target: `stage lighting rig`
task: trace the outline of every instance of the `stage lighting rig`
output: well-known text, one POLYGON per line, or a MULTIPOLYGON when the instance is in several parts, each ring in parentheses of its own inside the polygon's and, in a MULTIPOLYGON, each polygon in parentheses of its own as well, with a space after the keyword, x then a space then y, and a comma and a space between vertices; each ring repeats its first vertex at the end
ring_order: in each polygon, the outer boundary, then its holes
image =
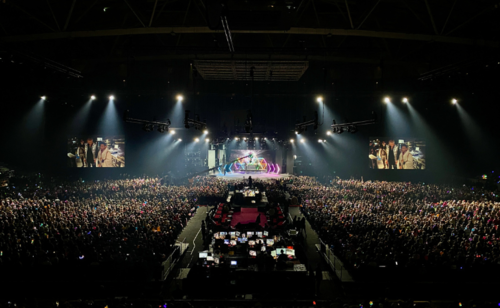
POLYGON ((147 132, 149 132, 153 131, 156 126, 158 131, 158 132, 162 133, 170 131, 169 130, 169 128, 171 124, 171 122, 168 118, 166 122, 154 121, 145 120, 132 118, 129 117, 129 110, 124 111, 123 119, 124 121, 130 123, 138 124, 142 124, 143 125, 143 129, 147 132))
POLYGON ((306 120, 306 116, 304 116, 304 122, 300 123, 297 123, 295 126, 295 131, 297 135, 300 135, 302 132, 307 130, 307 126, 313 126, 313 128, 315 131, 318 127, 318 113, 319 112, 315 111, 314 118, 313 120, 307 121, 306 120))
POLYGON ((189 110, 185 110, 185 115, 184 122, 185 128, 189 129, 191 126, 189 125, 193 125, 196 130, 204 131, 207 130, 206 122, 201 122, 199 116, 200 115, 195 115, 196 119, 190 119, 189 116, 190 111, 189 110))
POLYGON ((352 133, 356 133, 358 129, 358 126, 375 124, 377 121, 377 117, 375 112, 372 112, 373 116, 373 119, 361 121, 338 124, 337 124, 335 120, 333 120, 333 124, 331 125, 333 134, 340 134, 345 131, 352 133))
POLYGON ((253 127, 252 114, 250 110, 248 112, 247 119, 245 123, 245 129, 246 133, 252 133, 253 131, 253 127))

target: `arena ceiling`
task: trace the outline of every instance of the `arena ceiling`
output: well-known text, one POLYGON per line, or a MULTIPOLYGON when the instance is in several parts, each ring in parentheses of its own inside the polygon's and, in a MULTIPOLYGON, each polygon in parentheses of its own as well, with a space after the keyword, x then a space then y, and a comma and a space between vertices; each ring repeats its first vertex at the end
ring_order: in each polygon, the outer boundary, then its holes
MULTIPOLYGON (((300 61, 330 63, 356 63, 378 66, 382 63, 405 69, 406 74, 419 79, 435 72, 448 72, 497 56, 500 45, 499 33, 500 27, 499 1, 485 0, 302 0, 111 0, 50 0, 24 1, 2 0, 0 4, 0 49, 3 53, 22 54, 39 61, 47 61, 56 67, 74 68, 77 74, 103 63, 128 63, 132 58, 135 62, 158 61, 211 61, 219 66, 226 61, 226 65, 240 61, 300 61)), ((223 78, 231 79, 231 73, 223 78)))

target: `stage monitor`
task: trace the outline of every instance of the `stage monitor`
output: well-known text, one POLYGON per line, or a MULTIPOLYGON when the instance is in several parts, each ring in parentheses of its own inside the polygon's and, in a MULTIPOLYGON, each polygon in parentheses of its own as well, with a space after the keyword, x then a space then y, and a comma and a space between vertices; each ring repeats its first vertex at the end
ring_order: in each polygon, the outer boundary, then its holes
POLYGON ((103 135, 94 136, 88 135, 68 138, 67 147, 67 166, 73 168, 121 168, 125 167, 125 140, 124 136, 103 135))
POLYGON ((262 252, 265 252, 266 250, 266 246, 262 246, 261 249, 262 252))
POLYGON ((224 244, 229 245, 230 244, 230 240, 228 239, 224 239, 224 244))
POLYGON ((251 257, 256 257, 257 255, 256 251, 255 250, 251 250, 250 249, 249 254, 251 257))
POLYGON ((368 157, 369 169, 386 170, 422 170, 426 169, 426 142, 418 138, 386 137, 370 137, 369 142, 368 157))
POLYGON ((291 249, 287 249, 286 252, 287 255, 292 256, 294 257, 295 255, 295 250, 291 249))
POLYGON ((263 233, 264 237, 265 237, 269 236, 269 232, 268 231, 264 231, 263 233))
POLYGON ((231 239, 235 238, 236 236, 235 232, 230 232, 231 239))
POLYGON ((254 232, 252 232, 248 231, 247 234, 247 235, 249 238, 253 236, 254 236, 254 232))
POLYGON ((237 245, 237 241, 235 240, 231 240, 230 243, 231 246, 236 246, 237 245))
POLYGON ((199 258, 205 259, 205 257, 206 259, 208 255, 207 252, 199 252, 199 258))
POLYGON ((296 236, 297 234, 297 230, 293 229, 291 230, 289 230, 289 235, 292 236, 296 236))
POLYGON ((227 234, 227 232, 220 232, 221 239, 222 238, 224 238, 227 234))
POLYGON ((266 242, 267 242, 267 246, 273 246, 274 244, 274 240, 272 239, 267 239, 266 242))
POLYGON ((237 266, 237 261, 232 261, 234 260, 230 261, 230 265, 233 266, 237 266))
POLYGON ((272 250, 274 251, 271 251, 271 255, 272 257, 276 257, 277 255, 277 254, 276 250, 272 250))
POLYGON ((235 232, 236 237, 240 237, 240 234, 242 234, 238 231, 235 232))
POLYGON ((258 232, 260 231, 256 232, 257 237, 262 238, 263 236, 263 232, 258 232))
POLYGON ((210 256, 207 256, 206 260, 207 258, 207 261, 214 261, 214 257, 210 256))
POLYGON ((254 240, 250 240, 249 242, 248 240, 248 245, 251 246, 255 246, 255 241, 254 240))

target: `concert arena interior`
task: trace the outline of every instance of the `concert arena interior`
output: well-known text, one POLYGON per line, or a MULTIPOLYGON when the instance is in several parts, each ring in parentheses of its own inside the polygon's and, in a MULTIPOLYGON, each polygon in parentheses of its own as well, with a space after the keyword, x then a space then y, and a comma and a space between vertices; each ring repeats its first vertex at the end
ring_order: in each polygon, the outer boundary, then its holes
POLYGON ((166 307, 175 308, 491 308, 500 306, 500 137, 498 103, 500 95, 500 3, 496 0, 71 0, 1 0, 0 5, 0 277, 0 308, 166 307))

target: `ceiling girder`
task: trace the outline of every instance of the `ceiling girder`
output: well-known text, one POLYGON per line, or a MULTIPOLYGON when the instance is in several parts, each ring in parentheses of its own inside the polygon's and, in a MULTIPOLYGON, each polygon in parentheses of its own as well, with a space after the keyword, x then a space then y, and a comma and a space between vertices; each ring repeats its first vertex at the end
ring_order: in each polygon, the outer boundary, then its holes
MULTIPOLYGON (((277 30, 235 30, 231 33, 250 34, 281 34, 304 35, 320 35, 343 36, 371 37, 376 38, 422 41, 481 46, 497 48, 500 47, 500 41, 436 35, 407 33, 345 29, 309 28, 301 28, 295 27, 287 31, 277 30)), ((90 31, 74 31, 34 34, 13 36, 5 36, 0 38, 0 42, 5 43, 10 43, 59 39, 82 38, 113 36, 136 35, 159 34, 169 34, 173 33, 180 34, 223 34, 222 30, 212 30, 207 27, 145 27, 143 28, 115 29, 90 31)))

